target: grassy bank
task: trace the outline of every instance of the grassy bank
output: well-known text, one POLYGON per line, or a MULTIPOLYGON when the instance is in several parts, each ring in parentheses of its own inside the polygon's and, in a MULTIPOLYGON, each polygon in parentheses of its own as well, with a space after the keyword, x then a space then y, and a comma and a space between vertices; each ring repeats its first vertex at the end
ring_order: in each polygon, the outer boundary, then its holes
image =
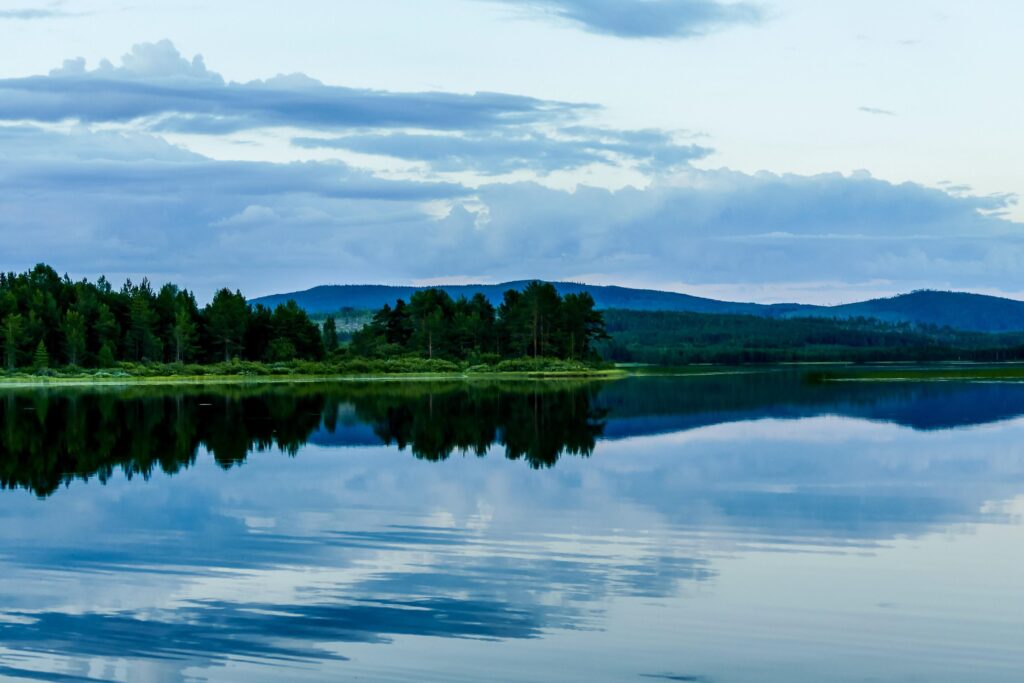
POLYGON ((354 359, 332 362, 316 362, 298 361, 271 364, 241 361, 202 365, 196 364, 123 363, 111 368, 93 369, 70 367, 9 371, 0 375, 0 387, 54 384, 193 383, 263 383, 306 382, 352 379, 411 379, 515 377, 535 378, 616 377, 626 373, 609 365, 540 358, 502 361, 493 365, 473 365, 442 360, 403 358, 394 360, 354 359))
POLYGON ((1024 381, 1024 364, 1015 363, 997 364, 957 364, 943 365, 902 365, 887 367, 848 367, 811 374, 810 378, 815 381, 974 381, 1007 382, 1024 381))

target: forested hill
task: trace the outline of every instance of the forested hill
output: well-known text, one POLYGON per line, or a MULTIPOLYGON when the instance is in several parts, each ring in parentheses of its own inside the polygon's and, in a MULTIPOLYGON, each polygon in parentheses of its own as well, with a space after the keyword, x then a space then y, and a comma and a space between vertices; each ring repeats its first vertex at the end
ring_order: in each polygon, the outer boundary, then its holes
POLYGON ((788 313, 786 317, 827 317, 840 319, 861 318, 872 318, 885 322, 895 323, 908 322, 972 331, 991 332, 1011 332, 1024 331, 1024 302, 998 297, 958 292, 928 291, 918 291, 900 296, 831 307, 800 307, 795 311, 788 313))
MULTIPOLYGON (((555 287, 560 295, 589 291, 599 309, 608 309, 754 315, 772 318, 804 318, 809 317, 846 319, 862 317, 893 323, 905 322, 981 332, 1001 332, 1024 331, 1024 302, 997 297, 959 292, 919 291, 894 297, 829 307, 795 304, 764 305, 721 301, 672 292, 611 286, 599 286, 557 281, 555 287)), ((305 291, 262 297, 252 301, 272 307, 292 299, 311 314, 331 313, 347 308, 362 310, 377 310, 386 304, 393 305, 399 299, 408 300, 415 291, 423 288, 376 285, 337 285, 316 287, 305 291)), ((509 289, 523 290, 529 281, 518 281, 494 285, 460 285, 439 287, 455 298, 481 293, 496 305, 500 303, 503 293, 509 289)))
MULTIPOLYGON (((398 299, 409 300, 416 291, 434 288, 443 290, 456 300, 461 297, 470 298, 480 292, 495 306, 499 305, 506 290, 523 291, 531 281, 525 280, 490 285, 440 285, 436 287, 424 287, 373 285, 330 285, 316 287, 305 291, 273 295, 253 299, 251 303, 272 306, 292 300, 311 314, 331 313, 347 308, 362 310, 377 310, 387 304, 393 306, 398 299)), ((757 304, 725 302, 672 292, 611 286, 599 286, 568 282, 553 282, 559 295, 590 293, 599 309, 615 308, 628 310, 758 314, 769 307, 757 304)))

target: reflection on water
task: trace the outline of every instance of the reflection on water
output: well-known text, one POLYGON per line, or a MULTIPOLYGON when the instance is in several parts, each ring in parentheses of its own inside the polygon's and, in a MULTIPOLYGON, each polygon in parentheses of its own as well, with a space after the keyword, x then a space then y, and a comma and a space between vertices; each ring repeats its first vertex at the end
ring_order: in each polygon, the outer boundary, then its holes
POLYGON ((500 443, 509 459, 524 459, 534 468, 552 466, 562 454, 590 455, 603 428, 603 411, 593 404, 597 385, 554 387, 536 384, 473 387, 458 383, 403 385, 376 384, 331 386, 221 387, 214 393, 201 389, 133 388, 99 392, 59 391, 10 392, 0 400, 2 459, 0 463, 0 482, 6 488, 25 487, 45 497, 73 479, 94 476, 105 482, 116 467, 129 476, 148 476, 157 468, 170 475, 194 463, 200 446, 209 451, 219 465, 226 468, 242 463, 251 452, 275 448, 294 456, 305 443, 392 444, 425 460, 445 460, 456 450, 484 456, 493 444, 500 443))
POLYGON ((813 384, 794 371, 722 377, 642 378, 596 383, 355 383, 320 385, 9 391, 0 399, 0 639, 0 677, 30 680, 387 680, 1012 681, 1024 666, 1024 581, 1017 577, 1024 558, 1024 419, 1024 384, 813 384))

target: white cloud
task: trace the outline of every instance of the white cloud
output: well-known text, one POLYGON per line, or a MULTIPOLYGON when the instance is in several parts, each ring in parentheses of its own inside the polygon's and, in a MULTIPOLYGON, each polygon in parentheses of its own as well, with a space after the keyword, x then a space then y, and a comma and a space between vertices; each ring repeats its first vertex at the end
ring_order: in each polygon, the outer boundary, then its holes
POLYGON ((489 183, 472 190, 455 184, 384 180, 337 163, 285 164, 217 161, 184 151, 146 134, 47 131, 25 126, 0 128, 4 163, 0 171, 0 239, 6 245, 0 267, 18 270, 42 260, 78 275, 136 273, 177 279, 204 292, 221 283, 241 287, 255 295, 326 282, 433 280, 445 274, 474 273, 491 280, 531 277, 575 279, 598 272, 607 281, 685 282, 698 287, 726 283, 764 294, 775 282, 788 291, 811 291, 825 281, 833 290, 884 280, 891 291, 933 285, 1020 291, 1024 288, 1024 237, 1019 224, 982 213, 1005 206, 1011 198, 956 195, 912 184, 893 185, 865 174, 804 176, 689 170, 640 189, 609 190, 584 186, 570 192, 531 183, 489 183))

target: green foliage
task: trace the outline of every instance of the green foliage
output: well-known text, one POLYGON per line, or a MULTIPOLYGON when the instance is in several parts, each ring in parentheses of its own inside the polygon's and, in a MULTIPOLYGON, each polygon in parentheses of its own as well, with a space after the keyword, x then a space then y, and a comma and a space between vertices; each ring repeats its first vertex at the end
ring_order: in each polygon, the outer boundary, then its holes
POLYGON ((812 361, 845 361, 864 362, 898 360, 926 361, 953 360, 999 361, 1024 359, 1024 333, 995 335, 904 323, 892 324, 864 318, 841 320, 819 318, 773 319, 755 316, 611 310, 604 313, 611 338, 598 347, 605 358, 617 362, 634 362, 664 365, 699 363, 758 363, 812 361))
POLYGON ((209 305, 200 310, 192 293, 173 284, 165 284, 155 292, 147 279, 136 285, 129 280, 117 291, 102 277, 93 284, 85 280, 74 282, 42 264, 25 273, 0 273, 0 338, 5 368, 10 372, 29 361, 40 344, 52 353, 47 364, 63 362, 87 368, 114 368, 120 363, 152 364, 227 361, 236 356, 244 360, 318 360, 324 357, 324 343, 318 326, 292 301, 271 310, 261 306, 251 307, 240 291, 220 290, 209 305))
POLYGON ((47 369, 49 366, 49 355, 43 341, 40 341, 35 350, 33 356, 33 369, 37 371, 47 369))
POLYGON ((295 357, 296 351, 294 344, 288 338, 276 338, 270 342, 267 354, 267 359, 272 362, 279 362, 286 361, 295 357))
POLYGON ((272 345, 276 342, 278 349, 287 349, 290 344, 291 352, 283 356, 279 356, 276 360, 288 360, 294 358, 317 360, 323 356, 324 349, 320 329, 294 301, 288 301, 287 303, 277 306, 271 317, 272 345))
POLYGON ((506 293, 501 306, 497 309, 482 295, 454 300, 440 288, 415 291, 408 304, 399 299, 394 308, 387 304, 375 314, 370 323, 354 335, 350 350, 355 355, 374 358, 386 358, 411 354, 422 358, 468 361, 475 365, 492 363, 498 360, 524 357, 590 360, 594 359, 594 343, 606 337, 603 318, 589 294, 573 294, 562 298, 550 283, 532 282, 521 292, 511 290, 506 293))
POLYGON ((194 301, 192 307, 184 302, 180 302, 176 305, 175 316, 172 331, 172 336, 175 353, 174 360, 179 363, 184 361, 191 355, 197 332, 197 325, 194 319, 194 301))
POLYGON ((332 316, 328 316, 325 321, 322 330, 322 339, 325 352, 329 354, 337 350, 339 343, 338 331, 335 318, 332 316))
POLYGON ((133 286, 129 280, 125 285, 121 293, 129 299, 129 319, 128 334, 126 339, 129 359, 137 360, 157 360, 161 357, 162 344, 156 333, 158 318, 154 310, 155 298, 148 280, 144 279, 139 286, 133 286))
POLYGON ((105 342, 98 353, 97 364, 100 368, 110 368, 116 366, 116 361, 112 346, 109 342, 105 342))
POLYGON ((18 364, 19 348, 23 343, 23 319, 21 315, 16 313, 9 313, 4 320, 3 328, 4 340, 4 349, 5 367, 9 370, 13 370, 18 364))
POLYGON ((244 338, 251 311, 247 302, 239 290, 234 293, 225 288, 218 291, 211 302, 204 311, 206 319, 208 333, 223 350, 223 360, 228 361, 239 349, 244 338))
POLYGON ((85 318, 78 310, 69 310, 65 316, 63 330, 66 342, 66 352, 68 363, 74 366, 79 365, 85 354, 87 340, 85 318))
POLYGON ((578 361, 553 358, 520 358, 504 360, 493 366, 493 371, 506 373, 557 374, 574 374, 579 373, 586 374, 592 372, 594 368, 593 364, 578 361))

